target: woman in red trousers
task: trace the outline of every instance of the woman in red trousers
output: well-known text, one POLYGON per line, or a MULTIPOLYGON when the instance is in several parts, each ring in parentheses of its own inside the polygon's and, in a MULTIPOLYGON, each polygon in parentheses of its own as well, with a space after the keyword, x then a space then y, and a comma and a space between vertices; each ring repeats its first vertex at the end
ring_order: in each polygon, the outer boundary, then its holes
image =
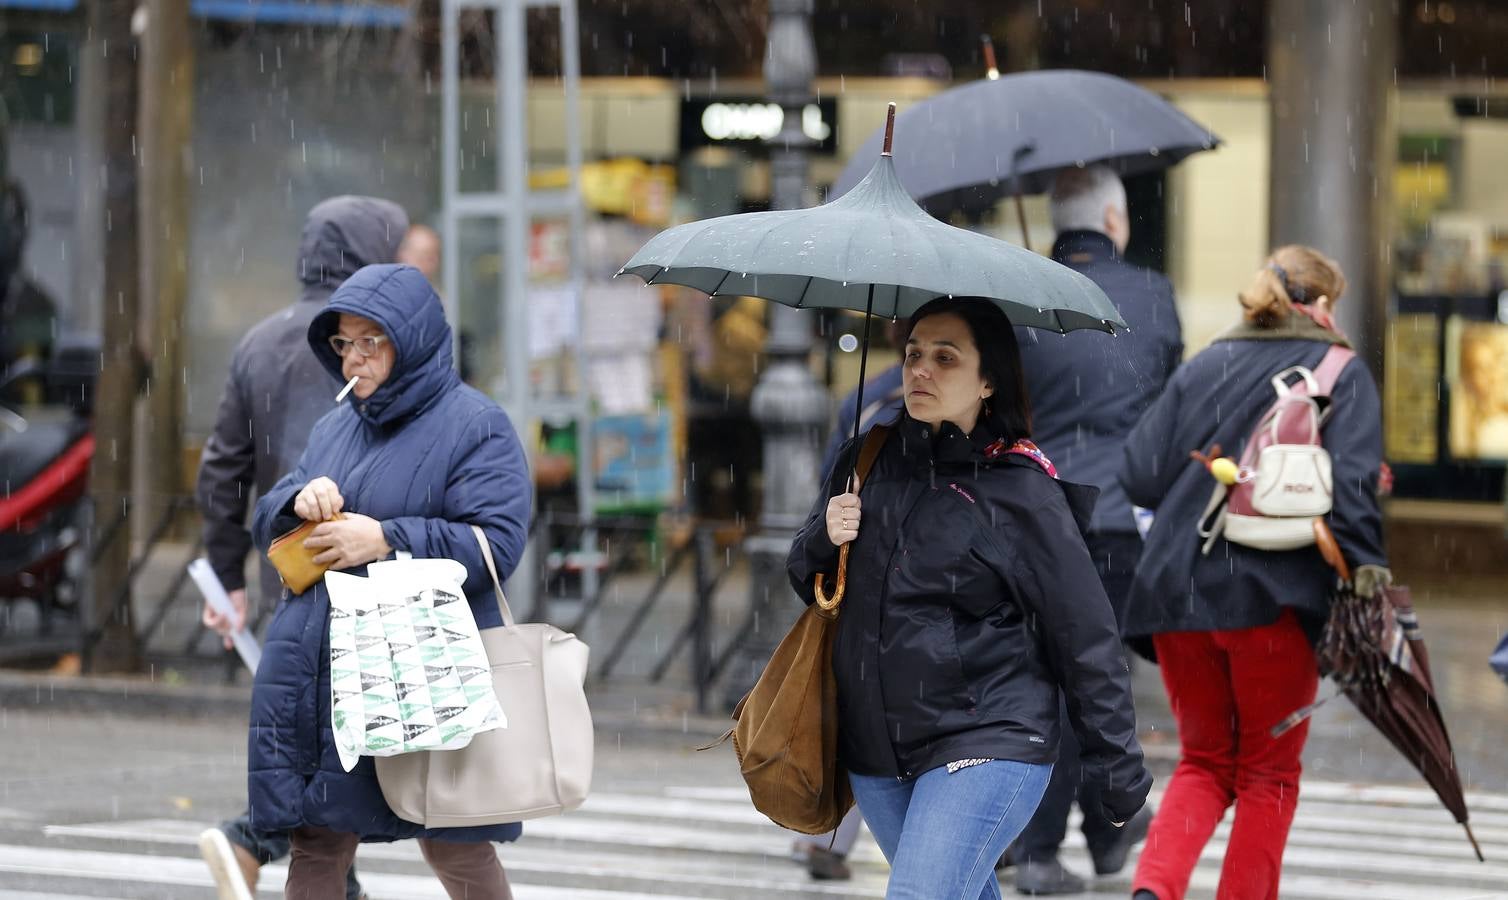
MULTIPOLYGON (((1287 246, 1275 251, 1240 297, 1243 319, 1181 367, 1129 437, 1120 478, 1132 502, 1155 511, 1129 602, 1125 636, 1159 663, 1179 732, 1181 757, 1150 830, 1133 882, 1134 900, 1182 900, 1201 852, 1230 805, 1236 808, 1217 895, 1218 900, 1273 900, 1277 897, 1282 855, 1296 807, 1306 724, 1272 738, 1270 728, 1316 697, 1318 678, 1313 648, 1327 617, 1334 576, 1314 546, 1278 551, 1255 549, 1217 537, 1207 545, 1199 526, 1216 483, 1205 465, 1189 455, 1218 445, 1236 458, 1260 418, 1277 398, 1269 379, 1292 366, 1318 369, 1332 348, 1348 346, 1330 316, 1346 285, 1338 264, 1309 247, 1287 246)), ((1363 590, 1388 579, 1376 485, 1381 461, 1381 417, 1377 389, 1364 362, 1343 352, 1331 356, 1335 379, 1332 411, 1321 438, 1333 461, 1333 508, 1326 520, 1363 590)))

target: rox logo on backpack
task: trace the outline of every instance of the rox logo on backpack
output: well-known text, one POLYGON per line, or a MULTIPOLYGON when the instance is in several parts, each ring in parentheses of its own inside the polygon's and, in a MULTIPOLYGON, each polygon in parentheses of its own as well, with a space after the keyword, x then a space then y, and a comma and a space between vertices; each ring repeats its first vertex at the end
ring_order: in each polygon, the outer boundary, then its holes
POLYGON ((1313 520, 1331 512, 1333 501, 1332 460, 1320 437, 1332 409, 1331 393, 1340 374, 1355 355, 1348 347, 1332 346, 1314 371, 1298 365, 1281 371, 1270 380, 1277 396, 1246 442, 1233 484, 1218 483, 1200 520, 1199 533, 1204 538, 1203 553, 1207 555, 1218 537, 1255 549, 1274 551, 1297 549, 1315 544, 1313 520))

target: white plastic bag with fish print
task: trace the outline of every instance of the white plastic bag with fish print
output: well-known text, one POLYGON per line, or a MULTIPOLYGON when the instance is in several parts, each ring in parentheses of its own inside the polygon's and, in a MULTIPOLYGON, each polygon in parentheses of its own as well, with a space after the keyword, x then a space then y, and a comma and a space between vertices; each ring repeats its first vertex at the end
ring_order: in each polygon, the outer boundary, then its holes
POLYGON ((330 599, 330 645, 331 723, 342 766, 350 772, 361 755, 389 756, 418 751, 459 749, 468 745, 474 735, 507 725, 493 688, 488 661, 462 587, 467 571, 461 564, 449 559, 401 559, 370 564, 366 577, 328 571, 324 580, 330 599))

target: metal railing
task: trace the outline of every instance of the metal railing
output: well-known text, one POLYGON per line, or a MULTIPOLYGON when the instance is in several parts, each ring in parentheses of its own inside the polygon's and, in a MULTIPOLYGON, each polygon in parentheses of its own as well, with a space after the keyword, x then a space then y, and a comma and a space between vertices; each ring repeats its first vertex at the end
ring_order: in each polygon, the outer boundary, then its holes
MULTIPOLYGON (((756 625, 752 608, 735 629, 718 634, 714 619, 731 573, 745 561, 741 540, 719 548, 717 534, 732 529, 734 523, 706 520, 672 520, 656 517, 583 517, 545 511, 531 522, 535 588, 526 620, 552 622, 576 633, 600 623, 624 576, 656 565, 659 573, 630 603, 626 617, 612 622, 610 634, 600 636, 594 657, 600 660, 588 676, 593 683, 604 683, 620 672, 632 649, 650 644, 643 634, 646 624, 664 611, 671 596, 683 601, 684 615, 670 614, 671 636, 662 646, 657 640, 652 662, 644 668, 649 683, 663 683, 684 655, 689 653, 688 689, 694 692, 697 712, 708 712, 710 692, 756 625), (595 534, 599 552, 584 562, 599 568, 595 579, 579 579, 589 593, 550 592, 549 588, 568 580, 571 566, 552 564, 547 545, 577 548, 588 529, 595 534), (671 590, 678 580, 689 581, 688 589, 671 590)), ((197 622, 198 594, 185 588, 189 581, 186 565, 203 553, 202 537, 188 545, 166 542, 175 521, 194 507, 192 496, 168 501, 131 559, 125 583, 112 589, 108 615, 120 615, 136 595, 137 640, 147 659, 157 664, 224 659, 225 681, 233 681, 241 665, 233 653, 226 653, 195 624, 174 635, 169 616, 190 606, 197 622), (148 571, 171 572, 159 594, 141 601, 142 578, 148 571)), ((87 598, 81 598, 78 623, 67 648, 80 649, 86 662, 103 629, 84 612, 92 607, 87 598)), ((132 512, 127 503, 110 522, 95 523, 92 558, 125 531, 120 526, 132 512)), ((272 610, 249 603, 250 626, 255 631, 272 610)), ((743 606, 747 599, 739 596, 733 601, 743 606)))
MULTIPOLYGON (((680 524, 684 537, 665 548, 658 575, 632 608, 627 619, 601 653, 601 661, 589 677, 593 683, 605 683, 616 671, 678 576, 689 567, 691 583, 690 603, 685 617, 649 671, 649 682, 658 684, 664 680, 684 650, 690 649, 690 686, 696 696, 697 712, 709 711, 708 695, 756 624, 752 611, 719 649, 713 630, 717 593, 743 556, 741 542, 718 552, 716 534, 732 523, 695 520, 680 524)), ((628 552, 612 553, 615 541, 621 544, 624 538, 637 538, 646 545, 665 525, 658 520, 642 518, 591 518, 545 513, 536 518, 533 528, 537 532, 563 531, 561 543, 571 546, 580 530, 594 528, 607 552, 608 561, 592 595, 580 598, 580 609, 569 623, 556 623, 570 631, 581 631, 600 613, 617 577, 630 568, 634 557, 628 552)), ((541 588, 530 619, 547 621, 549 599, 541 588)), ((541 584, 548 581, 548 575, 541 574, 541 584)))

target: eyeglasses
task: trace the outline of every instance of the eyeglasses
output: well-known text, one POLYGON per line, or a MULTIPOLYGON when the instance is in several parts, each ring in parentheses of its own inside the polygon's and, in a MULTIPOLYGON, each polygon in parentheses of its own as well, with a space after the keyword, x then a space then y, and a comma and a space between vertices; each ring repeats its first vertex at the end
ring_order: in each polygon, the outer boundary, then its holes
POLYGON ((375 355, 380 345, 389 339, 385 336, 365 336, 353 340, 336 335, 329 338, 329 343, 338 357, 344 358, 350 348, 354 346, 359 355, 364 358, 369 358, 375 355))

